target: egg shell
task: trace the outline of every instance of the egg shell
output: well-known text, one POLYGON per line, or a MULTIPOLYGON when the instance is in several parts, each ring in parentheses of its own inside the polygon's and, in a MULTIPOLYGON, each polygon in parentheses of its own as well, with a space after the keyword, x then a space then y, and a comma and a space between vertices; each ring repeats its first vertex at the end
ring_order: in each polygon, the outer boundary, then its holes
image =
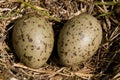
POLYGON ((21 18, 15 21, 15 23, 13 29, 12 38, 13 46, 15 50, 15 52, 20 60, 22 62, 29 67, 34 68, 38 68, 44 65, 50 56, 53 48, 54 40, 54 36, 52 27, 49 22, 44 18, 46 17, 34 15, 26 15, 21 18))
POLYGON ((96 18, 91 15, 87 14, 83 13, 85 14, 81 14, 67 21, 64 26, 60 32, 58 40, 58 55, 60 59, 59 59, 61 64, 68 66, 78 65, 82 63, 87 60, 94 55, 98 48, 101 42, 102 38, 102 29, 100 24, 96 18))

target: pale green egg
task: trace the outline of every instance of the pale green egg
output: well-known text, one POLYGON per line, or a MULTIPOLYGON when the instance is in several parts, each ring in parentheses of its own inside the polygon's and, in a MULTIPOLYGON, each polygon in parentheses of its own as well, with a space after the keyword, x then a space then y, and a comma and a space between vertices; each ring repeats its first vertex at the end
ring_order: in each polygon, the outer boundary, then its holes
POLYGON ((87 60, 94 55, 97 50, 98 49, 100 44, 101 44, 102 36, 102 30, 101 26, 99 22, 96 18, 91 15, 87 14, 81 14, 67 21, 60 32, 58 40, 58 53, 60 60, 60 62, 64 65, 69 66, 81 64, 83 62, 87 60))
POLYGON ((15 50, 15 52, 20 60, 22 62, 29 67, 34 68, 38 68, 44 65, 50 56, 53 49, 54 40, 54 36, 52 27, 49 22, 45 19, 45 17, 33 15, 26 15, 21 18, 15 21, 15 23, 13 29, 12 38, 13 46, 15 50))

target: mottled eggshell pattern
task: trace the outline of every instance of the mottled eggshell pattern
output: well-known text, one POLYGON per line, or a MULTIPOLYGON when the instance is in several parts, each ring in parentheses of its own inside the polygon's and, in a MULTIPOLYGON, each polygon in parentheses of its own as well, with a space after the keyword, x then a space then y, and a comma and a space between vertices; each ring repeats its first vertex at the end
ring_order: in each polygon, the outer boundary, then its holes
POLYGON ((97 50, 101 42, 102 38, 102 29, 100 25, 100 24, 96 18, 88 14, 83 14, 79 15, 69 20, 64 26, 61 31, 59 35, 58 42, 58 53, 60 60, 60 62, 64 65, 69 66, 76 65, 80 64, 88 59, 92 56, 94 55, 94 54, 97 50))
POLYGON ((29 67, 34 68, 38 68, 44 65, 48 59, 51 54, 53 48, 54 40, 53 30, 52 27, 47 20, 43 17, 32 15, 26 15, 21 18, 17 20, 16 21, 14 25, 13 32, 12 36, 13 46, 18 57, 19 59, 20 57, 21 62, 22 62, 29 67))

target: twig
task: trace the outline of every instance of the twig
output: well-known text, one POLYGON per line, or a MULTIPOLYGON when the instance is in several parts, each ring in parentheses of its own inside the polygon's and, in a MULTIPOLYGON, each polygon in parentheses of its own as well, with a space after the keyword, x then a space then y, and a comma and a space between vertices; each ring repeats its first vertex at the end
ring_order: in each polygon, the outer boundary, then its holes
POLYGON ((118 73, 118 74, 114 76, 112 80, 120 80, 120 73, 118 73))
POLYGON ((0 8, 0 12, 7 11, 11 11, 11 9, 9 8, 0 8))
MULTIPOLYGON (((14 63, 13 66, 16 67, 17 67, 29 70, 34 72, 41 73, 46 74, 44 73, 48 74, 52 74, 52 76, 56 75, 57 74, 67 76, 72 76, 67 74, 61 73, 59 72, 61 71, 65 68, 62 68, 56 72, 55 71, 47 70, 34 69, 30 68, 19 63, 18 64, 14 63)), ((51 77, 50 75, 49 77, 51 77)))
POLYGON ((120 31, 119 33, 120 29, 120 27, 119 29, 120 25, 119 27, 118 25, 112 33, 109 39, 111 41, 112 41, 120 35, 120 31))
POLYGON ((52 77, 59 73, 63 70, 64 70, 64 67, 62 68, 54 73, 55 74, 53 74, 48 77, 52 77))
POLYGON ((1 0, 0 3, 6 2, 5 1, 5 0, 1 0))
POLYGON ((80 72, 75 72, 74 74, 82 78, 90 80, 90 78, 94 76, 94 74, 87 74, 80 72))
POLYGON ((52 74, 56 72, 52 71, 48 70, 50 71, 47 70, 43 70, 30 68, 21 64, 21 63, 16 64, 15 62, 13 65, 15 67, 17 67, 30 70, 35 72, 42 73, 52 74))

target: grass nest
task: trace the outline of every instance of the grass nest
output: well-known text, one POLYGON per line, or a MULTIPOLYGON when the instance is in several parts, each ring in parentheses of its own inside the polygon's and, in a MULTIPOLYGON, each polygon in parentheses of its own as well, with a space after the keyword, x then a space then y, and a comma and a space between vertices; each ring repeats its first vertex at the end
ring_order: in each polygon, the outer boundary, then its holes
MULTIPOLYGON (((119 0, 23 0, 0 0, 0 80, 120 80, 120 17, 120 4, 119 0), (33 69, 26 66, 19 61, 14 53, 10 48, 8 44, 9 43, 9 39, 7 39, 11 37, 8 36, 9 32, 12 28, 12 22, 16 19, 26 14, 33 13, 31 14, 37 13, 38 15, 42 15, 48 17, 52 23, 55 35, 55 39, 57 40, 57 37, 61 28, 62 25, 63 27, 63 23, 75 16, 76 16, 84 12, 92 15, 96 17, 100 22, 102 26, 103 32, 103 39, 101 44, 95 55, 88 60, 81 66, 67 67, 63 66, 59 66, 56 58, 55 55, 57 53, 56 48, 53 52, 51 56, 46 65, 38 69, 33 69)), ((56 47, 56 43, 55 41, 55 45, 56 47)))

